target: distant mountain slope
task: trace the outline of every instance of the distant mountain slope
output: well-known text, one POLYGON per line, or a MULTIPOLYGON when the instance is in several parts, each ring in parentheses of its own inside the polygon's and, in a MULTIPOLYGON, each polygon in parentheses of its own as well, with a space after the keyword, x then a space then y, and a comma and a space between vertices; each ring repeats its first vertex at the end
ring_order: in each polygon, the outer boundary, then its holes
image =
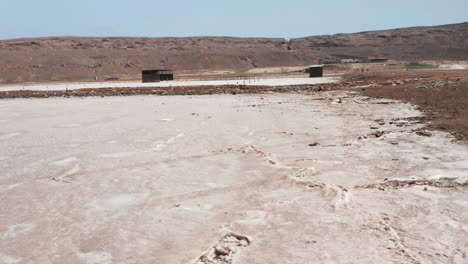
POLYGON ((304 56, 308 60, 319 58, 332 59, 338 57, 355 56, 359 57, 380 56, 396 60, 402 60, 406 61, 415 60, 468 60, 468 23, 457 24, 429 27, 418 27, 356 33, 352 34, 342 34, 301 38, 292 40, 290 46, 304 56))
POLYGON ((289 41, 284 39, 264 38, 199 37, 183 38, 108 38, 66 37, 6 40, 0 41, 0 83, 10 83, 32 81, 73 80, 91 80, 97 76, 101 79, 111 76, 136 76, 143 69, 172 68, 178 70, 222 70, 227 69, 241 71, 259 67, 291 66, 312 64, 324 60, 330 60, 352 56, 362 57, 379 56, 400 60, 468 60, 468 23, 441 26, 408 28, 390 30, 300 38, 289 41))

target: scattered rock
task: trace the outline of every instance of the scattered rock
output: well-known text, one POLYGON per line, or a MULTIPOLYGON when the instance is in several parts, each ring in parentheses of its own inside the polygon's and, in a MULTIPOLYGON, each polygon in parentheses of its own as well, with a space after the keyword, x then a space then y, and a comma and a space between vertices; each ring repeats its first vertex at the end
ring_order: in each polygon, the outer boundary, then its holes
POLYGON ((441 178, 439 179, 408 179, 402 180, 398 179, 390 180, 386 180, 381 183, 376 183, 372 184, 355 186, 354 189, 378 189, 383 191, 387 189, 395 189, 406 188, 410 186, 426 186, 424 187, 430 186, 440 188, 447 188, 466 187, 468 186, 468 182, 459 183, 456 178, 441 178))
POLYGON ((232 263, 233 257, 239 250, 248 246, 251 244, 252 239, 249 237, 237 234, 231 232, 226 235, 214 246, 206 252, 200 257, 195 262, 195 264, 228 264, 232 263))
POLYGON ((417 131, 416 134, 420 136, 422 136, 429 137, 433 135, 429 132, 427 131, 423 131, 423 130, 421 131, 417 131))
POLYGON ((384 135, 386 133, 383 131, 377 131, 375 132, 370 134, 370 135, 375 137, 378 138, 384 135))

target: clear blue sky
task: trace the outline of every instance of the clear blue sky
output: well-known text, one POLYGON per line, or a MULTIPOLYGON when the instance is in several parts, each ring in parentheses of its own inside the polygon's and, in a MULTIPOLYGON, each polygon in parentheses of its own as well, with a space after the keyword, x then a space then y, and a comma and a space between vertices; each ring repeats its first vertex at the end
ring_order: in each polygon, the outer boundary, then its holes
POLYGON ((345 33, 413 26, 422 26, 468 22, 468 0, 324 0, 320 1, 306 0, 288 0, 284 1, 270 0, 175 0, 171 1, 147 0, 0 0, 0 39, 54 36, 144 36, 153 37, 176 36, 227 36, 250 37, 280 37, 291 38, 326 34, 345 33))

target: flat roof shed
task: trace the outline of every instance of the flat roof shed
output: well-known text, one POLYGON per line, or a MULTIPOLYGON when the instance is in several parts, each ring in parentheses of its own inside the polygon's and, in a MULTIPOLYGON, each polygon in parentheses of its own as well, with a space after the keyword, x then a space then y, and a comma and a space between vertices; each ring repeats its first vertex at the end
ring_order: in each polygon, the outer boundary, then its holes
POLYGON ((308 69, 309 76, 310 78, 323 77, 323 65, 310 65, 308 69))
POLYGON ((142 81, 143 83, 152 82, 166 81, 173 80, 174 78, 173 70, 165 69, 160 69, 158 70, 143 70, 142 73, 142 81))

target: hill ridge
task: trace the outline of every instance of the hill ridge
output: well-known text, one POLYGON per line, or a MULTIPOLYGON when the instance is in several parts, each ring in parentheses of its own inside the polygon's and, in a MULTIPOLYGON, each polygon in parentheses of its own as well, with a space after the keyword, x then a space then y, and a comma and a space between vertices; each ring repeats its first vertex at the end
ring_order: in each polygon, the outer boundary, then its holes
POLYGON ((91 80, 97 77, 101 79, 111 76, 123 77, 128 76, 137 76, 143 68, 171 68, 177 70, 229 70, 240 72, 258 67, 300 66, 318 63, 320 61, 332 61, 344 56, 351 57, 362 57, 379 56, 397 60, 413 61, 422 60, 468 60, 468 22, 436 26, 414 27, 360 32, 356 33, 313 36, 292 39, 278 38, 204 37, 167 37, 161 38, 139 37, 53 37, 0 40, 0 83, 13 83, 37 81, 74 81, 91 80))

